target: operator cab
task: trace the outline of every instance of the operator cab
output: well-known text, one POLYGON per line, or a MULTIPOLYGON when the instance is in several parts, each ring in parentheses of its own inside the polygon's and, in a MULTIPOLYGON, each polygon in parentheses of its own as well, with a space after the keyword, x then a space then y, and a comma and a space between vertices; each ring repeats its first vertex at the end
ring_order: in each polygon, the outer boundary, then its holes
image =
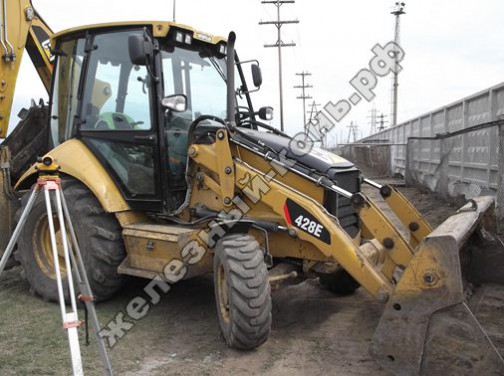
MULTIPOLYGON (((51 112, 51 139, 54 147, 74 137, 82 140, 110 174, 132 209, 169 212, 178 208, 183 201, 186 193, 185 175, 190 128, 193 122, 201 123, 191 137, 192 142, 213 142, 212 136, 223 124, 227 109, 226 43, 224 39, 208 35, 186 27, 165 23, 139 24, 131 23, 88 27, 55 35, 55 63, 51 112)), ((236 105, 242 108, 239 117, 255 118, 241 66, 238 62, 236 69, 238 99, 236 105)), ((254 65, 254 81, 257 85, 260 73, 254 65)))

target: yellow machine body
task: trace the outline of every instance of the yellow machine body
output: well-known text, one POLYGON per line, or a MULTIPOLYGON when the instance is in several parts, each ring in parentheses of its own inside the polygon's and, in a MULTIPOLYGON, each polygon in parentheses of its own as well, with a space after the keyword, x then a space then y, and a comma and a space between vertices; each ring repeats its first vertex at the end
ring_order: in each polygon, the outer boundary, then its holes
MULTIPOLYGON (((101 164, 96 158, 82 142, 75 139, 71 139, 52 150, 50 154, 61 167, 60 172, 69 176, 73 177, 86 185, 98 199, 106 211, 111 213, 129 211, 129 207, 117 187, 101 164)), ((28 189, 34 182, 37 175, 37 171, 34 164, 20 179, 16 185, 16 189, 28 189)))
MULTIPOLYGON (((459 253, 472 234, 481 230, 483 218, 493 209, 493 198, 481 198, 434 231, 413 206, 393 187, 377 187, 388 205, 409 231, 404 235, 372 201, 361 192, 354 193, 349 200, 359 217, 360 231, 352 237, 347 233, 335 215, 330 214, 324 206, 325 187, 276 161, 269 161, 253 148, 247 148, 234 141, 232 127, 217 129, 215 142, 188 145, 187 199, 176 215, 187 223, 180 225, 132 209, 106 169, 83 142, 77 139, 68 139, 48 153, 61 168, 60 173, 83 183, 93 194, 107 213, 114 213, 121 227, 127 256, 118 269, 119 273, 149 278, 162 277, 173 283, 178 280, 167 277, 167 267, 173 264, 188 270, 181 278, 187 278, 211 272, 216 241, 219 235, 237 226, 255 237, 267 254, 276 260, 293 259, 302 262, 304 271, 317 270, 323 263, 342 268, 375 298, 387 305, 373 340, 372 353, 384 367, 397 374, 437 374, 443 370, 434 359, 447 353, 428 349, 431 343, 437 350, 445 339, 430 330, 444 320, 446 312, 457 317, 468 327, 474 341, 468 344, 461 341, 449 348, 451 353, 470 358, 475 370, 504 367, 504 362, 465 304, 462 283, 462 270, 459 253), (209 226, 201 224, 186 225, 194 217, 192 211, 201 205, 210 210, 231 218, 209 226), (280 230, 267 233, 256 226, 243 226, 242 219, 273 224, 280 230), (302 217, 293 217, 292 207, 298 208, 310 218, 302 225, 302 217), (189 253, 187 246, 195 242, 204 251, 200 254, 189 253)), ((166 22, 128 22, 80 27, 53 34, 36 13, 28 0, 6 0, 8 4, 8 21, 19 20, 17 24, 9 22, 8 29, 12 44, 11 61, 4 59, 0 63, 0 138, 6 137, 15 86, 23 50, 27 49, 47 89, 50 85, 52 68, 47 40, 54 46, 59 40, 90 29, 149 27, 155 37, 166 37, 173 26, 192 32, 193 38, 215 45, 225 40, 183 25, 166 22)), ((37 173, 33 166, 24 173, 15 186, 16 190, 27 190, 34 183, 37 173)), ((7 203, 10 186, 0 197, 0 210, 13 212, 12 207, 7 203)), ((1 223, 0 246, 13 224, 5 219, 1 223)), ((99 91, 106 93, 107 82, 99 82, 99 91)), ((0 178, 0 183, 6 183, 5 172, 0 178)), ((64 109, 69 103, 62 102, 57 105, 64 109)), ((8 157, 3 156, 0 162, 8 163, 8 157)), ((106 102, 104 94, 96 100, 106 102)))

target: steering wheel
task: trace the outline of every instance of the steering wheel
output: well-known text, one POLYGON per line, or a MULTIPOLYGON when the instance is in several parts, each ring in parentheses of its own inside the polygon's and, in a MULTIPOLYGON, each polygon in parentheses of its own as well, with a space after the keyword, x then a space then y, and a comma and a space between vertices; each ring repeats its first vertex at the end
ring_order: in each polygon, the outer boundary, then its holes
POLYGON ((192 143, 194 130, 199 124, 200 123, 206 120, 211 120, 220 123, 225 127, 226 125, 225 121, 222 119, 216 116, 210 115, 203 115, 198 117, 191 123, 191 124, 189 128, 188 135, 188 144, 192 143))

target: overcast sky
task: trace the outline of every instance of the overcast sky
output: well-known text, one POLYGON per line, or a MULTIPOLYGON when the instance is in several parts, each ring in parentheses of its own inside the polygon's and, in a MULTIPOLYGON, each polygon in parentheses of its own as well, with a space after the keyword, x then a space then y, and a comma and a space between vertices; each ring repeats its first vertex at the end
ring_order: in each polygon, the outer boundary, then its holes
MULTIPOLYGON (((470 1, 466 0, 406 0, 406 14, 401 19, 401 45, 406 53, 400 78, 399 123, 504 81, 504 27, 502 21, 504 2, 497 0, 470 1)), ((349 97, 354 91, 348 82, 362 68, 366 67, 373 55, 370 49, 377 43, 384 44, 393 39, 394 18, 390 13, 395 1, 382 0, 340 1, 297 0, 295 4, 286 4, 281 7, 282 19, 301 21, 296 25, 285 25, 282 30, 283 42, 295 42, 298 46, 283 48, 284 104, 286 131, 292 135, 302 129, 303 117, 301 101, 296 99, 300 91, 292 87, 301 83, 295 72, 308 71, 312 73, 308 81, 314 87, 307 92, 321 105, 349 97)), ((276 19, 276 6, 261 4, 261 0, 177 0, 176 20, 206 32, 225 36, 233 29, 237 34, 237 48, 241 59, 259 59, 263 72, 264 83, 260 92, 253 94, 255 106, 271 105, 276 109, 274 125, 279 124, 278 75, 277 49, 265 49, 262 45, 276 43, 276 29, 273 25, 261 26, 257 22, 276 19)), ((33 0, 34 6, 55 32, 78 25, 129 20, 172 20, 173 0, 85 0, 33 0)), ((46 98, 44 90, 26 54, 17 88, 13 113, 17 114, 20 108, 28 105, 31 98, 46 98)), ((372 104, 361 101, 331 135, 331 140, 346 141, 348 133, 347 125, 351 120, 358 124, 364 136, 369 132, 369 117, 372 104)), ((379 82, 374 103, 379 113, 390 114, 391 82, 387 76, 379 82)))

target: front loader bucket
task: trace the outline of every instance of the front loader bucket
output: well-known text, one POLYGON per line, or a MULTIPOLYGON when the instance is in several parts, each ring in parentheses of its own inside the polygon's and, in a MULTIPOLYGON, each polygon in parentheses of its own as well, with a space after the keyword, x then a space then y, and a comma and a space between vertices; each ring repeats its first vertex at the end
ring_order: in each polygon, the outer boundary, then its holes
POLYGON ((493 227, 489 219, 493 213, 493 197, 479 197, 461 209, 421 241, 410 263, 403 272, 387 304, 372 341, 371 353, 386 370, 398 375, 504 375, 504 360, 469 308, 466 294, 472 285, 484 283, 504 283, 504 250, 499 240, 490 236, 484 227, 493 227))

